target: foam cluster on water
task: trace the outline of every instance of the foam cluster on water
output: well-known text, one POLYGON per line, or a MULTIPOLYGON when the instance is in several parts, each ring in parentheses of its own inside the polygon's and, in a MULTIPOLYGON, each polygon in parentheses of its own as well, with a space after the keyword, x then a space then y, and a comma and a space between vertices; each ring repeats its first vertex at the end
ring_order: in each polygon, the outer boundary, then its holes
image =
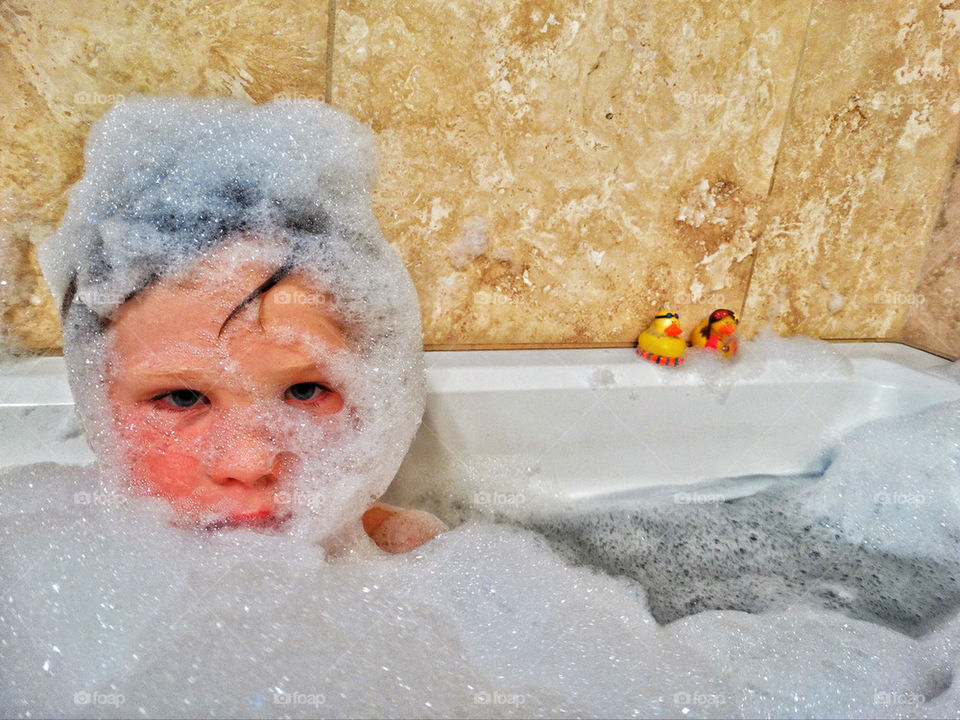
POLYGON ((663 382, 670 382, 672 377, 691 378, 724 400, 737 383, 765 374, 777 379, 802 382, 848 377, 853 374, 853 363, 827 342, 804 336, 782 337, 769 328, 763 328, 753 340, 740 343, 736 361, 732 361, 714 352, 695 348, 686 353, 684 364, 671 374, 663 374, 663 382))
POLYGON ((915 415, 866 424, 852 432, 841 445, 823 478, 802 492, 802 510, 804 515, 832 525, 845 537, 872 551, 882 553, 902 553, 907 550, 918 557, 944 561, 957 561, 960 556, 960 403, 954 402, 935 406, 915 415))
POLYGON ((295 483, 300 519, 311 518, 312 532, 321 536, 346 518, 355 517, 386 489, 409 445, 423 412, 424 384, 419 313, 415 289, 397 253, 386 243, 373 214, 369 191, 377 173, 373 134, 356 120, 324 104, 306 100, 273 102, 255 107, 239 100, 131 97, 111 109, 91 129, 84 151, 84 175, 71 190, 62 226, 39 247, 41 267, 62 312, 64 348, 72 388, 89 442, 104 464, 104 493, 122 487, 130 451, 119 441, 105 394, 111 320, 124 303, 144 292, 159 278, 189 282, 198 263, 220 258, 225 247, 233 245, 262 265, 264 278, 279 269, 307 279, 327 300, 326 309, 343 324, 351 351, 338 354, 317 346, 315 358, 336 376, 349 409, 321 428, 304 422, 281 403, 262 407, 261 422, 270 428, 277 450, 295 452, 302 461, 295 483))
MULTIPOLYGON (((960 621, 955 615, 918 637, 819 604, 815 598, 752 612, 692 608, 669 624, 658 623, 645 598, 666 588, 639 585, 625 575, 613 576, 587 565, 571 568, 536 534, 519 528, 469 521, 405 556, 353 558, 330 562, 305 538, 240 531, 200 534, 170 527, 170 512, 160 500, 102 498, 88 469, 39 465, 17 469, 0 476, 0 566, 4 580, 0 625, 4 672, 0 676, 0 710, 8 717, 560 717, 953 717, 960 696, 954 674, 960 662, 960 621)), ((684 538, 676 537, 650 560, 669 565, 668 553, 684 553, 684 538)), ((645 541, 623 523, 610 533, 636 545, 645 541)), ((769 579, 742 575, 740 586, 770 584, 769 579)), ((735 537, 738 532, 714 526, 716 537, 735 537)), ((666 585, 681 583, 677 576, 659 579, 666 585)))
POLYGON ((659 620, 666 622, 707 608, 730 608, 754 611, 808 602, 886 624, 906 633, 921 634, 955 612, 960 603, 960 402, 945 402, 915 414, 872 421, 854 429, 832 450, 830 463, 821 477, 770 478, 759 492, 731 499, 729 481, 654 491, 609 501, 582 514, 544 507, 532 508, 524 522, 544 532, 563 551, 576 560, 637 578, 651 593, 651 607, 659 620))

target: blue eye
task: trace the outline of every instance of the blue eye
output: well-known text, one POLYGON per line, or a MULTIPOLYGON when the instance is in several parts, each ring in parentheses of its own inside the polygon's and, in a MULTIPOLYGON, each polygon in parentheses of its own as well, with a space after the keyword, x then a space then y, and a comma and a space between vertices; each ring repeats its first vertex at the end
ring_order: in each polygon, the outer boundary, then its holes
POLYGON ((185 409, 194 407, 203 404, 209 404, 209 399, 203 394, 197 391, 188 389, 178 389, 155 397, 154 400, 159 401, 172 408, 185 409))
POLYGON ((320 398, 326 393, 331 392, 330 388, 318 383, 309 382, 295 384, 288 388, 285 394, 288 398, 302 402, 306 402, 320 398))

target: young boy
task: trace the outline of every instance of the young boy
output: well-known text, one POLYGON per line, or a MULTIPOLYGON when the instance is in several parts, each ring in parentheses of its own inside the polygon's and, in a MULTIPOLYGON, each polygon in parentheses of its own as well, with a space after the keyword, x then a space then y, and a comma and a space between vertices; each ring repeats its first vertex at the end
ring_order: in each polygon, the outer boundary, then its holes
POLYGON ((90 130, 83 178, 75 186, 61 227, 41 248, 41 265, 61 308, 65 354, 78 410, 108 488, 165 498, 173 508, 177 523, 208 529, 248 527, 267 532, 307 532, 333 553, 356 547, 367 533, 381 549, 399 553, 418 546, 446 528, 432 514, 374 504, 392 479, 420 421, 425 396, 417 296, 402 263, 381 235, 370 205, 369 188, 375 175, 375 150, 368 130, 340 112, 311 101, 250 106, 239 101, 136 97, 118 104, 90 130))

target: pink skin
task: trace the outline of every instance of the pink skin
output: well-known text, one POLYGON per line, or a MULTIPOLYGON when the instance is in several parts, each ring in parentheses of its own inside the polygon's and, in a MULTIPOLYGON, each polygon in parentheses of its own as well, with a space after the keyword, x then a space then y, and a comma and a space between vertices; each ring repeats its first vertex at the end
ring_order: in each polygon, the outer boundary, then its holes
MULTIPOLYGON (((285 403, 316 424, 329 422, 350 409, 317 357, 316 348, 327 348, 323 356, 349 348, 337 320, 325 310, 328 298, 298 275, 287 276, 223 325, 225 320, 240 303, 274 271, 244 251, 250 243, 230 244, 192 265, 186 278, 164 277, 119 308, 110 325, 106 384, 116 429, 131 458, 133 477, 142 491, 169 501, 180 520, 212 529, 243 526, 261 530, 273 530, 290 516, 283 500, 297 489, 291 486, 298 459, 294 453, 278 451, 263 408, 285 403)), ((447 529, 433 514, 376 503, 365 513, 363 524, 378 547, 392 553, 407 552, 447 529)))
POLYGON ((291 491, 288 479, 298 459, 291 453, 278 451, 261 414, 265 403, 287 403, 315 422, 325 422, 344 410, 344 401, 310 348, 326 345, 332 352, 347 347, 337 322, 324 311, 326 296, 310 288, 301 277, 289 275, 234 316, 220 334, 225 318, 273 271, 259 262, 230 255, 229 247, 192 266, 188 279, 162 278, 120 308, 111 322, 107 373, 108 395, 116 426, 126 448, 133 449, 133 474, 145 492, 167 499, 181 518, 216 527, 243 525, 274 528, 288 515, 277 495, 291 491))

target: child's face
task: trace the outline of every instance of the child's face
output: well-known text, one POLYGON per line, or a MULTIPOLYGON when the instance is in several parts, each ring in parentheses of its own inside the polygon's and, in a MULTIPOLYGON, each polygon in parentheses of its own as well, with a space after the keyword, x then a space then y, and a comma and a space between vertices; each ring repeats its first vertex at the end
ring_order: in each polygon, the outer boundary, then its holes
POLYGON ((270 412, 293 410, 294 423, 333 424, 338 413, 346 413, 343 399, 320 358, 347 347, 341 330, 326 310, 326 296, 309 287, 301 276, 290 275, 245 307, 221 329, 227 316, 273 272, 260 261, 219 262, 214 260, 198 263, 185 282, 163 277, 119 309, 110 326, 107 383, 109 401, 120 436, 131 457, 135 478, 149 493, 168 499, 181 517, 207 525, 271 526, 285 519, 297 455, 281 449, 270 412))

